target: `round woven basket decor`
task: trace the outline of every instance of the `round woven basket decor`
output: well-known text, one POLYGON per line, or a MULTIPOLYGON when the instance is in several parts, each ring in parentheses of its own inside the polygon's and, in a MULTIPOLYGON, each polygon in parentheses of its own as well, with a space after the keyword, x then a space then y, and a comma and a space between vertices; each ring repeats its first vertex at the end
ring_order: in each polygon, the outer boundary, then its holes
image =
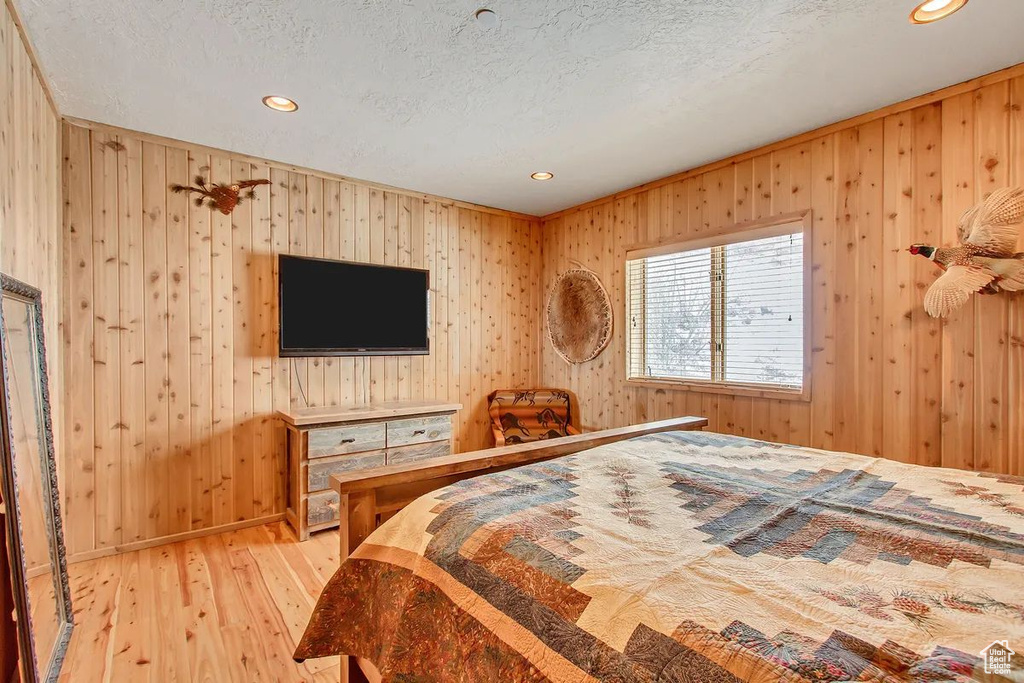
POLYGON ((598 278, 593 272, 583 269, 572 269, 560 275, 555 282, 549 297, 547 307, 547 322, 550 339, 554 348, 564 360, 572 364, 579 364, 595 359, 607 345, 611 337, 613 314, 608 294, 598 278))

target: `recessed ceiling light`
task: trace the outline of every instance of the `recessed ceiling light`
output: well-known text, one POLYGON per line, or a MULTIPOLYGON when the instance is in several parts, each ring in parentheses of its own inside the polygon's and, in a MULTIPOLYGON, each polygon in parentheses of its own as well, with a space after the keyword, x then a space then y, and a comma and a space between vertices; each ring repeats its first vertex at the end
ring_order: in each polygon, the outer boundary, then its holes
POLYGON ((531 174, 531 178, 538 181, 544 181, 552 179, 554 177, 553 173, 544 171, 539 171, 531 174))
POLYGON ((482 8, 475 12, 475 17, 478 23, 485 28, 489 29, 497 25, 498 21, 497 15, 492 9, 482 8))
POLYGON ((927 0, 917 6, 912 12, 910 16, 911 23, 918 24, 924 24, 934 22, 949 16, 962 8, 967 4, 968 0, 927 0))
POLYGON ((284 112, 295 112, 298 108, 297 103, 290 99, 282 96, 268 95, 262 99, 263 103, 268 107, 274 110, 284 112))

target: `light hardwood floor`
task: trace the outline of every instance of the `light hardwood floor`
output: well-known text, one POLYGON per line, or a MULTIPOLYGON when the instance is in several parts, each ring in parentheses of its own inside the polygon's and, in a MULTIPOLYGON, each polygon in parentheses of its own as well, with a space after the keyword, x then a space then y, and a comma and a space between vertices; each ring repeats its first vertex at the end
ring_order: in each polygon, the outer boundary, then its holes
POLYGON ((339 681, 339 658, 311 660, 299 666, 290 658, 322 587, 338 565, 338 532, 322 531, 301 544, 281 522, 75 564, 70 567, 76 626, 60 681, 78 683, 140 681, 292 682, 296 681, 339 681))

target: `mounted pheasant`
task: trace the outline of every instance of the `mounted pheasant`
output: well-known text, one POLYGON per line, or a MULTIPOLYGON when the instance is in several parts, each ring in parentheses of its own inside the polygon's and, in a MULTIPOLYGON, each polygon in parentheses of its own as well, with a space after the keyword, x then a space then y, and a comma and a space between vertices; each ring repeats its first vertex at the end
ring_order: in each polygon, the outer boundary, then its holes
POLYGON ((965 303, 973 293, 980 291, 988 293, 1024 291, 1024 253, 1016 253, 1018 239, 1024 218, 1024 188, 996 190, 987 199, 963 213, 958 226, 959 247, 937 247, 919 244, 912 245, 907 251, 932 260, 945 271, 931 286, 925 295, 924 308, 931 317, 946 317, 965 303))
POLYGON ((200 175, 194 177, 195 186, 186 186, 179 184, 172 184, 170 188, 172 192, 178 193, 185 192, 199 194, 194 200, 195 206, 200 207, 206 204, 209 208, 216 209, 225 215, 229 215, 243 200, 239 193, 244 189, 249 188, 243 198, 255 200, 255 186, 271 184, 268 179, 256 179, 243 181, 229 185, 219 184, 208 185, 206 179, 200 175))

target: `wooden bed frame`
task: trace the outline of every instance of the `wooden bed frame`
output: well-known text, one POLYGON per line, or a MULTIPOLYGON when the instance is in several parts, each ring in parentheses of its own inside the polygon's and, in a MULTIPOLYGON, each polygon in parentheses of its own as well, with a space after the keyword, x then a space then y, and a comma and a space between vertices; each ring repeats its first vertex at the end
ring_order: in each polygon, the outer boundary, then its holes
MULTIPOLYGON (((402 465, 387 466, 365 471, 338 474, 330 477, 331 487, 340 497, 340 558, 343 562, 374 529, 416 498, 460 480, 575 453, 599 446, 640 436, 664 432, 702 430, 708 423, 707 419, 699 417, 679 417, 665 420, 541 441, 489 449, 436 458, 402 465)), ((359 666, 349 666, 350 657, 342 656, 341 679, 343 683, 381 680, 380 676, 369 662, 358 660, 359 666)))

